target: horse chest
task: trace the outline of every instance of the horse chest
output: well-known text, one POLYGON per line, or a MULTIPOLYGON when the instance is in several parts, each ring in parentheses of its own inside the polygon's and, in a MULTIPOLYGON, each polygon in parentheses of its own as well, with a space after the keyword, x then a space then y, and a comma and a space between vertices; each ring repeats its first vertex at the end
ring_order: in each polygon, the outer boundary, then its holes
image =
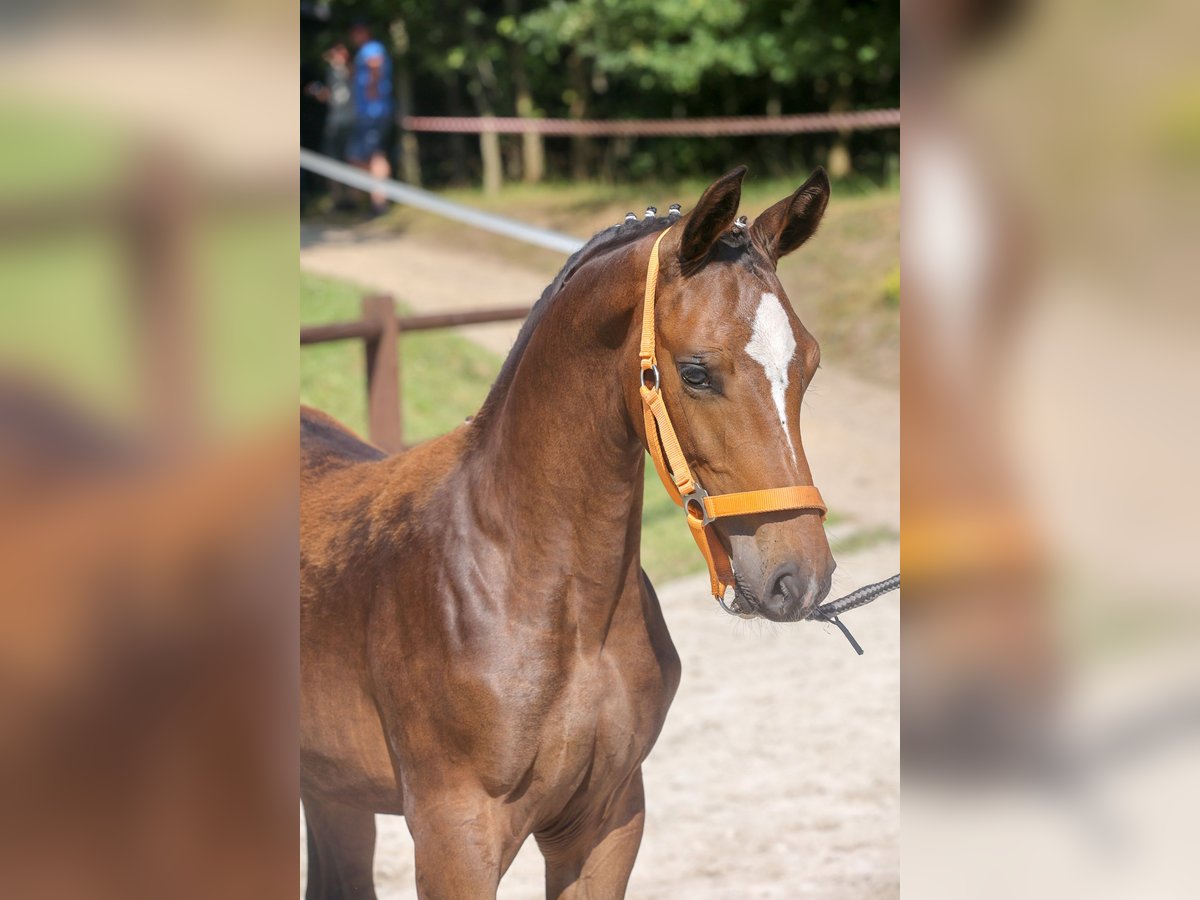
POLYGON ((664 666, 647 644, 598 653, 558 658, 529 653, 517 664, 492 672, 488 678, 459 686, 454 695, 471 698, 469 703, 458 707, 456 716, 475 738, 469 762, 493 794, 527 793, 530 801, 554 805, 564 802, 582 788, 601 792, 620 783, 643 761, 661 727, 676 683, 670 666, 664 666))
POLYGON ((678 680, 678 660, 659 616, 646 620, 639 584, 607 621, 586 629, 545 618, 498 614, 492 597, 482 592, 455 592, 456 603, 413 607, 424 618, 385 624, 379 651, 390 648, 388 664, 375 667, 391 698, 380 705, 393 711, 391 728, 405 780, 419 795, 426 785, 477 784, 493 797, 502 797, 534 819, 557 815, 586 796, 602 796, 618 789, 647 756, 660 730, 678 680), (418 646, 413 639, 420 630, 426 637, 418 646), (393 643, 396 635, 403 636, 405 647, 393 643))
POLYGON ((591 744, 601 759, 616 759, 629 755, 635 756, 638 763, 649 747, 650 736, 657 733, 666 711, 666 698, 660 684, 652 676, 659 668, 645 659, 603 656, 573 671, 568 679, 561 706, 564 742, 571 744, 591 744))
POLYGON ((529 760, 526 773, 508 772, 507 778, 531 782, 530 800, 554 811, 564 806, 574 797, 607 794, 625 781, 647 756, 662 725, 670 699, 666 684, 656 691, 651 680, 638 677, 639 661, 601 657, 576 666, 557 686, 555 702, 533 729, 522 734, 508 733, 513 749, 523 748, 518 757, 529 760))

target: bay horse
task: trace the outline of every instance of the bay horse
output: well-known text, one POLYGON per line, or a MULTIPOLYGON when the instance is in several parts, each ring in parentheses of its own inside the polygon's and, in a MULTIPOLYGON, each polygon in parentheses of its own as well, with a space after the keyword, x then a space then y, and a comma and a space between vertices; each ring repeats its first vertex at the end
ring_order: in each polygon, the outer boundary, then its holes
MULTIPOLYGON (((641 765, 657 739, 680 678, 680 662, 639 555, 645 449, 638 358, 643 292, 652 247, 661 255, 655 323, 662 393, 690 467, 713 492, 813 484, 798 428, 801 399, 819 363, 819 345, 797 318, 775 273, 777 261, 813 235, 828 203, 829 183, 823 169, 747 227, 737 217, 744 166, 711 183, 690 213, 628 221, 598 234, 572 257, 536 303, 479 414, 456 430, 395 456, 386 456, 319 411, 301 411, 301 794, 308 823, 308 898, 373 897, 374 813, 403 814, 413 837, 418 896, 448 900, 490 898, 526 838, 533 834, 545 858, 549 898, 622 898, 640 845, 644 816, 641 765)), ((722 518, 716 532, 736 571, 735 603, 774 621, 800 621, 827 594, 834 566, 819 513, 810 509, 722 518)))

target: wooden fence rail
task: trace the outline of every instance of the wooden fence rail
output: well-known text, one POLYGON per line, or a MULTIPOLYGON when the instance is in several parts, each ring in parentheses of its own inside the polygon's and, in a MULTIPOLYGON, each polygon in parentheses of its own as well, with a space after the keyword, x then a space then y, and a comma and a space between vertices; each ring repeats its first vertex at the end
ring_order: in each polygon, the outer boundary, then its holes
POLYGON ((684 119, 592 120, 484 116, 480 117, 406 116, 401 121, 401 127, 407 131, 480 134, 491 133, 517 134, 534 133, 550 136, 634 136, 643 137, 666 136, 722 136, 818 133, 899 128, 901 109, 884 109, 769 116, 750 116, 684 119))
POLYGON ((398 315, 393 297, 386 295, 370 295, 363 298, 361 320, 305 326, 300 332, 300 345, 310 345, 342 340, 364 340, 366 350, 366 379, 369 438, 379 447, 391 453, 405 448, 402 407, 403 391, 401 372, 402 343, 399 339, 404 332, 458 327, 466 325, 525 319, 531 309, 527 306, 419 315, 398 315))

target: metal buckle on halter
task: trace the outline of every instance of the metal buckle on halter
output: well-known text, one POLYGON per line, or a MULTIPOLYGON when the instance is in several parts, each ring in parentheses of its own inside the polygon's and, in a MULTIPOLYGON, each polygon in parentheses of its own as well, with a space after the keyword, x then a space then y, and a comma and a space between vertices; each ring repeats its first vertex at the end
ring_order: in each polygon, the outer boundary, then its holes
POLYGON ((641 373, 642 386, 655 393, 660 387, 660 377, 658 368, 656 363, 653 363, 648 366, 643 362, 641 373), (653 378, 653 383, 648 383, 647 376, 652 374, 653 378))
POLYGON ((708 512, 703 500, 709 495, 698 482, 693 482, 695 489, 691 492, 681 495, 685 515, 690 515, 689 508, 693 502, 697 505, 699 511, 702 524, 706 526, 715 520, 708 512))
POLYGON ((758 614, 753 612, 744 612, 741 608, 736 596, 732 599, 732 605, 727 605, 723 596, 716 597, 717 601, 723 610, 733 616, 743 619, 751 619, 758 618, 758 614))

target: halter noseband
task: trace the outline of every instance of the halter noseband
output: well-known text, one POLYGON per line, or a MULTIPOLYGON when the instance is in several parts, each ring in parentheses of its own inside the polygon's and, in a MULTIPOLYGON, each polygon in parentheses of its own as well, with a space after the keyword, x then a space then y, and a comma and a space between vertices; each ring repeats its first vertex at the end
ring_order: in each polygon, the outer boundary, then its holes
POLYGON ((655 354, 655 301, 659 267, 659 247, 670 226, 655 239, 647 268, 639 358, 640 366, 640 393, 644 411, 646 442, 657 471, 669 495, 684 510, 688 526, 708 567, 713 595, 724 608, 724 594, 734 583, 732 564, 717 536, 709 532, 710 524, 718 518, 794 509, 817 509, 824 520, 827 509, 817 488, 811 485, 799 485, 710 496, 693 475, 687 463, 662 398, 660 380, 655 354))

